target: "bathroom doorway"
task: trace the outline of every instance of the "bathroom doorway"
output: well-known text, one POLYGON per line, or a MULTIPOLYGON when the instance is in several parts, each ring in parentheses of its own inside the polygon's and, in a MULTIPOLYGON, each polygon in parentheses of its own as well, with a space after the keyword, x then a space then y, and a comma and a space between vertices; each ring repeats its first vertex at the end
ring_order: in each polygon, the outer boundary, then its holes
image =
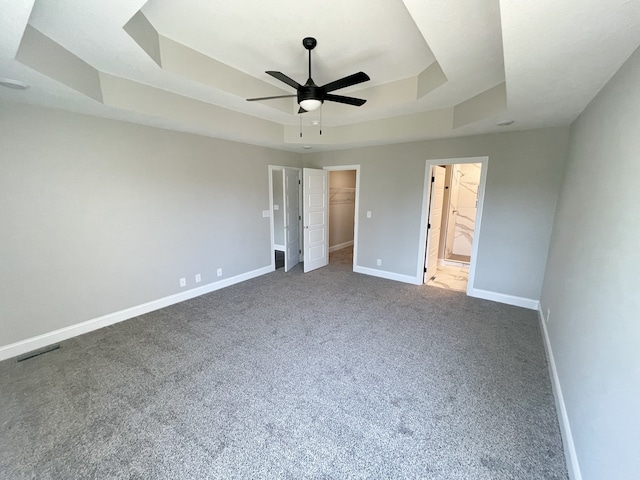
POLYGON ((472 289, 475 270, 475 258, 486 175, 486 157, 480 158, 450 159, 442 161, 428 161, 426 166, 425 193, 425 246, 423 283, 427 285, 451 290, 468 292, 472 289))

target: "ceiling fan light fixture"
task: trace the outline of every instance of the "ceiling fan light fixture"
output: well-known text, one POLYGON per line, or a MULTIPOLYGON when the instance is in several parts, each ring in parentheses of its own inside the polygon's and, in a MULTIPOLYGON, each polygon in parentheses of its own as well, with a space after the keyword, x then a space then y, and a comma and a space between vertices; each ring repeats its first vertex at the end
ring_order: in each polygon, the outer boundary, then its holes
POLYGON ((322 104, 321 100, 315 99, 307 99, 300 101, 299 106, 308 112, 310 112, 318 109, 322 104))

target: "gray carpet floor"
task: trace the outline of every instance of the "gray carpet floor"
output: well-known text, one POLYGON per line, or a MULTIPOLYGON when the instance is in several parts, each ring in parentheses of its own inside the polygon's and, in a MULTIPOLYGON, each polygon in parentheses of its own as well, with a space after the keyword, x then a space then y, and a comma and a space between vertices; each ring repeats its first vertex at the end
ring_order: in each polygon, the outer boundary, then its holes
POLYGON ((432 287, 419 287, 351 273, 349 250, 333 254, 330 266, 303 275, 300 266, 285 274, 282 270, 61 343, 61 349, 18 363, 15 359, 0 362, 0 477, 8 479, 150 478, 197 479, 567 479, 567 475, 546 361, 536 313, 432 287))

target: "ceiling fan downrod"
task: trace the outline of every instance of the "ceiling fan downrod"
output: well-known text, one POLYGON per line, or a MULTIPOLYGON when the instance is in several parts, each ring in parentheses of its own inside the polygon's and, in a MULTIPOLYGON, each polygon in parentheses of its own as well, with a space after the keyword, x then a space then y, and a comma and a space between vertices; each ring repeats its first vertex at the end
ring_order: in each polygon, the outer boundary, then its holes
POLYGON ((315 48, 317 44, 317 40, 312 37, 307 37, 302 40, 303 45, 308 51, 308 70, 309 74, 307 83, 312 82, 311 57, 311 51, 315 48))

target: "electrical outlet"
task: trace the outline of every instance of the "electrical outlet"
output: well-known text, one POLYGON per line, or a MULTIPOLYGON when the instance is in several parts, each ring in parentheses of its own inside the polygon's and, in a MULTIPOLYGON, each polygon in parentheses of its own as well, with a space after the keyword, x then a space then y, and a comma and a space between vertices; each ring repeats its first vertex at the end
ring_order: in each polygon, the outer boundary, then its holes
POLYGON ((180 278, 179 281, 180 287, 185 287, 186 285, 186 278, 180 278))
POLYGON ((377 266, 381 266, 382 265, 382 261, 381 259, 377 259, 377 263, 376 261, 377 266))
POLYGON ((222 268, 218 268, 217 271, 217 275, 218 277, 222 276, 222 268))
POLYGON ((550 308, 547 309, 546 321, 547 323, 549 322, 550 314, 550 308))
POLYGON ((201 278, 201 274, 196 274, 195 277, 195 281, 196 283, 200 283, 202 279, 201 278))

